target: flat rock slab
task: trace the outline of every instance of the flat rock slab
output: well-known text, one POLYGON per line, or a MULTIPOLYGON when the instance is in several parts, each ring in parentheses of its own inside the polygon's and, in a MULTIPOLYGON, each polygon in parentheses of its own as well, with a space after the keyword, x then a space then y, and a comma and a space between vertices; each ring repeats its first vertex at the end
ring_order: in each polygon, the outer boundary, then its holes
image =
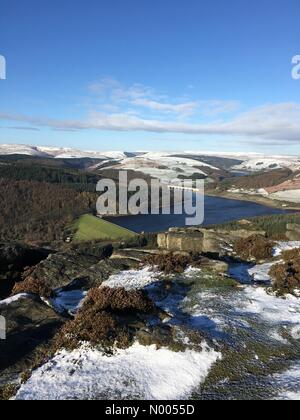
POLYGON ((17 380, 21 373, 25 371, 29 368, 35 353, 39 346, 46 343, 51 339, 66 320, 49 307, 39 297, 32 295, 20 295, 10 299, 0 302, 0 315, 6 319, 6 340, 0 340, 0 385, 17 380))

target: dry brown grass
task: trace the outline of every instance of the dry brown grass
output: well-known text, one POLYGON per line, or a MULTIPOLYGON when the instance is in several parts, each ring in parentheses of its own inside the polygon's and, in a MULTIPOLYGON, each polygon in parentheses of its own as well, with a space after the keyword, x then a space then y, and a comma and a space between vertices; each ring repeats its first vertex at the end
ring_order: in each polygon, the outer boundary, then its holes
POLYGON ((51 298, 53 296, 53 292, 51 288, 49 288, 43 280, 39 280, 29 276, 23 281, 15 284, 14 289, 13 287, 12 295, 16 295, 22 293, 29 293, 38 295, 41 297, 47 298, 51 298))
POLYGON ((64 348, 71 350, 75 349, 83 342, 87 342, 93 345, 100 345, 104 348, 109 348, 115 344, 120 348, 125 348, 129 346, 133 339, 134 331, 127 326, 123 319, 120 323, 119 316, 126 316, 150 313, 155 310, 154 304, 143 292, 134 290, 129 292, 122 288, 114 289, 103 287, 99 289, 91 289, 81 309, 76 316, 74 320, 67 322, 57 335, 54 341, 55 351, 64 348))
POLYGON ((152 255, 146 258, 144 261, 145 264, 157 268, 161 272, 168 274, 183 273, 187 268, 193 261, 192 255, 191 257, 180 255, 175 255, 171 253, 167 254, 162 254, 152 255))
POLYGON ((7 384, 7 385, 0 387, 0 401, 5 401, 9 400, 15 396, 18 390, 19 386, 14 384, 7 384))
POLYGON ((234 246, 234 250, 237 255, 245 260, 266 260, 272 258, 273 254, 274 243, 269 240, 263 236, 259 235, 253 235, 246 239, 241 239, 236 242, 234 246))
POLYGON ((298 248, 299 249, 295 249, 284 251, 282 253, 282 258, 287 262, 294 261, 296 259, 300 259, 300 249, 298 248))
POLYGON ((104 311, 112 313, 126 313, 126 314, 139 312, 140 313, 151 313, 154 309, 154 304, 146 295, 143 291, 133 290, 127 291, 123 288, 117 288, 115 289, 107 287, 93 288, 89 292, 83 306, 83 311, 89 309, 91 306, 99 311, 104 311))
POLYGON ((283 296, 287 294, 295 294, 295 290, 300 289, 300 250, 292 250, 290 251, 286 251, 282 254, 284 261, 283 263, 279 263, 273 266, 269 272, 270 276, 274 279, 273 284, 273 289, 279 296, 283 296))

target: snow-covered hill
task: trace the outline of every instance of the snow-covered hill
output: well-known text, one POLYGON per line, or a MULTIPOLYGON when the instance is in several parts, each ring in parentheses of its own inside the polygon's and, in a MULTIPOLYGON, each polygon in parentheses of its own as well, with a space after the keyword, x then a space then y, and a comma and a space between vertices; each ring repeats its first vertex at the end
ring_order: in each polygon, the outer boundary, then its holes
POLYGON ((181 175, 187 178, 191 177, 196 173, 205 177, 207 177, 211 170, 215 171, 219 171, 219 169, 199 160, 195 160, 183 157, 176 157, 170 154, 161 152, 150 152, 142 155, 123 159, 117 164, 110 167, 111 168, 121 170, 129 170, 141 172, 154 178, 157 178, 166 183, 177 183, 181 175), (204 171, 206 167, 208 171, 204 171))
POLYGON ((226 170, 236 161, 243 161, 241 164, 233 166, 231 170, 256 172, 264 170, 268 171, 281 168, 288 168, 294 171, 300 170, 300 157, 296 156, 267 156, 256 153, 248 154, 242 153, 193 151, 176 153, 160 152, 151 152, 127 153, 123 151, 86 151, 70 148, 44 147, 25 145, 0 144, 0 155, 11 155, 15 154, 39 157, 69 159, 79 159, 86 158, 99 159, 104 161, 94 167, 96 169, 101 169, 105 163, 105 167, 109 167, 111 161, 111 168, 138 171, 169 182, 182 176, 189 177, 196 173, 205 176, 224 168, 220 159, 207 159, 208 156, 225 159, 227 163, 226 170), (233 162, 229 162, 231 158, 233 162))
POLYGON ((88 158, 108 160, 112 159, 115 160, 125 159, 127 155, 125 152, 115 151, 102 152, 90 151, 83 151, 75 149, 69 148, 42 147, 37 146, 23 145, 18 145, 0 144, 0 155, 15 155, 13 154, 32 156, 38 157, 59 158, 65 159, 80 158, 88 158))
POLYGON ((265 170, 271 170, 283 168, 287 168, 295 171, 300 170, 300 157, 294 156, 273 156, 267 157, 263 155, 259 157, 253 158, 247 160, 241 164, 234 167, 233 169, 237 170, 246 171, 251 171, 253 172, 265 170))
POLYGON ((11 155, 15 154, 22 155, 35 156, 39 156, 43 157, 47 156, 47 153, 42 152, 39 148, 33 146, 23 145, 0 144, 0 155, 11 155))

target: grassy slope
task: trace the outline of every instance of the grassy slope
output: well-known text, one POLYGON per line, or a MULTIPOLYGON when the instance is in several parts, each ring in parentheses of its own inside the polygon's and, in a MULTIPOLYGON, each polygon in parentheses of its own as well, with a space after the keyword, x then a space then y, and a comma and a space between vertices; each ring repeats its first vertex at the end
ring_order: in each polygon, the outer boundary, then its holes
POLYGON ((70 228, 75 232, 74 239, 76 241, 82 241, 105 240, 127 240, 136 236, 136 234, 126 229, 113 224, 109 222, 98 218, 91 215, 82 215, 70 228))

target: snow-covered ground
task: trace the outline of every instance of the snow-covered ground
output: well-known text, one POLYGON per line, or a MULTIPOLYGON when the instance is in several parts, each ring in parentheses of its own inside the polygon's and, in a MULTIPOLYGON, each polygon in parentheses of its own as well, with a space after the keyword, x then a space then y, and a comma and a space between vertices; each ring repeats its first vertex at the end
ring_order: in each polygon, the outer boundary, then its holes
MULTIPOLYGON (((243 291, 245 299, 241 300, 240 311, 248 313, 255 313, 269 322, 280 323, 286 326, 295 327, 300 326, 300 299, 294 296, 289 295, 284 298, 279 298, 272 294, 268 293, 266 288, 261 287, 247 286, 243 291)), ((293 331, 295 334, 295 329, 293 331)))
POLYGON ((199 352, 188 350, 184 352, 173 352, 164 348, 159 350, 154 346, 142 346, 136 343, 129 349, 117 351, 113 356, 107 356, 94 349, 82 348, 69 353, 64 351, 59 354, 51 361, 33 373, 31 378, 20 390, 17 395, 17 400, 43 400, 108 399, 112 400, 123 399, 170 400, 187 399, 206 377, 212 365, 220 358, 220 354, 211 349, 207 345, 203 345, 203 350, 199 352))
POLYGON ((270 380, 274 381, 281 390, 278 399, 281 400, 287 400, 300 401, 300 363, 296 363, 296 364, 286 371, 280 374, 273 375, 272 379, 270 380))
POLYGON ((24 293, 22 293, 8 298, 4 300, 0 301, 0 307, 2 306, 6 306, 12 304, 10 303, 18 302, 20 300, 28 297, 28 294, 24 293))
POLYGON ((279 241, 276 243, 276 247, 274 249, 274 255, 275 257, 280 256, 283 251, 287 251, 295 249, 300 249, 300 241, 279 241))
MULTIPOLYGON (((285 300, 268 293, 268 288, 249 285, 237 289, 233 288, 224 291, 213 288, 203 289, 198 293, 191 292, 188 296, 185 287, 180 284, 176 285, 176 277, 172 278, 174 289, 162 294, 158 285, 160 274, 145 268, 140 270, 132 270, 111 276, 103 285, 111 287, 124 287, 128 290, 145 288, 159 307, 173 315, 169 323, 182 334, 182 339, 188 346, 186 351, 174 352, 166 348, 158 349, 154 346, 142 346, 137 343, 125 350, 117 350, 109 357, 98 350, 85 345, 72 352, 62 351, 46 364, 34 372, 30 380, 22 386, 17 395, 17 399, 37 400, 48 399, 145 399, 149 400, 158 399, 168 400, 175 399, 187 399, 199 391, 200 384, 204 382, 208 374, 213 372, 214 363, 223 357, 203 341, 201 346, 190 347, 186 327, 209 334, 214 341, 231 335, 230 340, 237 338, 242 331, 241 338, 248 337, 252 322, 257 320, 260 333, 264 332, 263 340, 273 340, 281 345, 290 346, 287 336, 295 340, 300 340, 300 299, 293 296, 287 296, 285 300)), ((274 387, 283 399, 297 399, 297 378, 299 378, 299 366, 291 366, 288 372, 273 378, 274 387), (296 379, 290 386, 287 378, 292 376, 296 379)), ((183 275, 189 281, 201 282, 202 270, 189 268, 183 275)), ((292 244, 280 242, 277 249, 277 255, 292 244)), ((72 301, 72 294, 68 296, 61 294, 59 298, 63 304, 72 301)), ((254 267, 255 271, 267 272, 266 264, 254 267)), ((256 353, 253 353, 253 363, 261 363, 256 353)), ((230 366, 223 367, 230 370, 230 366)), ((78 300, 83 297, 78 295, 78 300)))
POLYGON ((241 164, 233 167, 234 170, 243 171, 250 171, 255 172, 257 171, 268 170, 284 168, 288 168, 294 171, 300 170, 300 160, 298 156, 273 156, 269 157, 261 155, 257 157, 246 160, 241 164))
POLYGON ((285 201, 295 203, 300 203, 300 191, 298 188, 297 190, 293 190, 283 191, 277 192, 269 195, 268 197, 275 200, 281 201, 285 201))
POLYGON ((281 259, 278 259, 282 253, 284 251, 296 249, 300 249, 300 241, 277 241, 275 246, 273 252, 274 260, 263 264, 259 264, 253 265, 247 263, 237 264, 233 264, 230 268, 230 275, 234 278, 238 280, 243 283, 249 283, 253 281, 266 283, 271 282, 271 277, 270 279, 269 273, 273 265, 279 263, 281 259))
POLYGON ((142 289, 149 285, 158 281, 159 277, 159 273, 154 272, 148 267, 140 270, 134 270, 124 271, 112 276, 106 281, 101 285, 113 288, 119 288, 121 287, 127 290, 142 289))
POLYGON ((267 263, 259 265, 257 265, 252 268, 248 270, 249 275, 252 277, 255 282, 266 282, 264 283, 270 282, 270 278, 269 273, 273 265, 277 263, 277 261, 275 262, 267 263))

